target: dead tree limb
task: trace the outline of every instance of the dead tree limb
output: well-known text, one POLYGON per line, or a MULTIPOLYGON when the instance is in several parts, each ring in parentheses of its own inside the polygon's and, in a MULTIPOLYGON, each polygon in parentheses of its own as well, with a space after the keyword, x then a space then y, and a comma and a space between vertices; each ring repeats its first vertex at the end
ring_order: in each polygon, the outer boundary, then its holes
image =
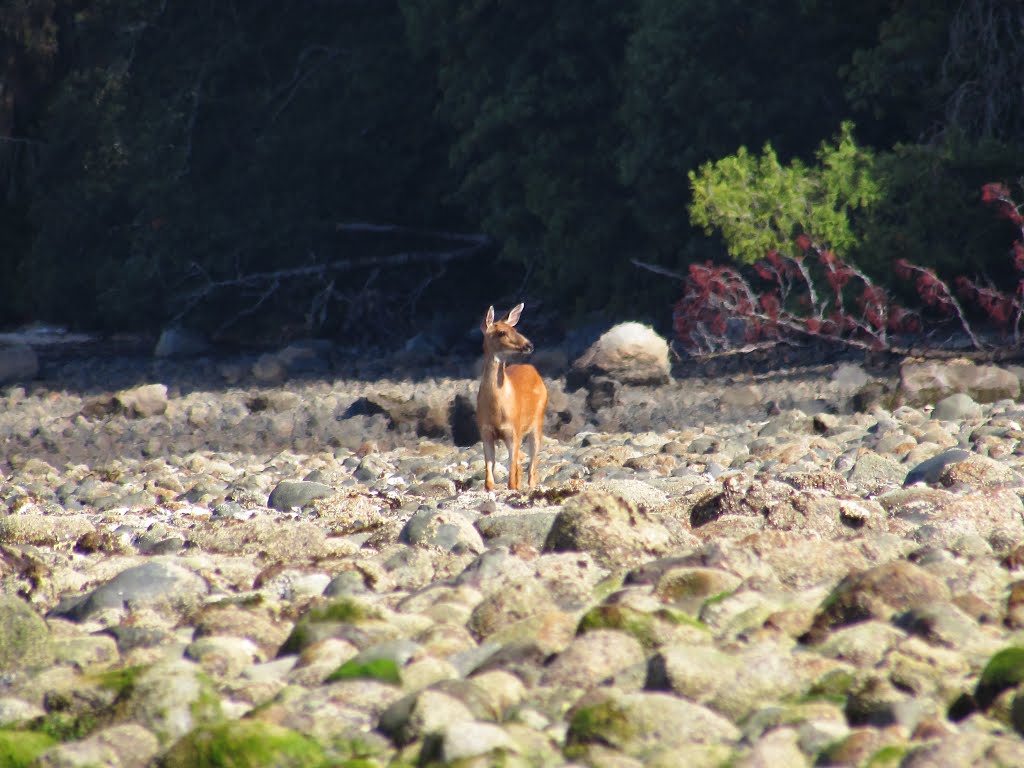
POLYGON ((448 263, 472 257, 491 248, 495 242, 490 236, 483 234, 425 230, 400 225, 357 222, 336 225, 336 232, 408 235, 457 243, 461 246, 445 250, 410 250, 389 254, 339 259, 317 263, 318 256, 313 251, 309 253, 310 263, 300 266, 246 273, 240 272, 231 277, 214 279, 200 263, 192 263, 184 280, 199 283, 198 287, 183 296, 183 308, 172 318, 172 323, 178 323, 199 305, 222 290, 254 295, 255 301, 222 323, 216 333, 221 332, 266 304, 285 284, 310 279, 325 287, 314 292, 309 311, 305 313, 308 322, 322 321, 326 316, 326 304, 333 298, 338 298, 335 286, 336 274, 368 269, 376 272, 418 264, 432 265, 436 271, 427 281, 437 279, 436 270, 443 270, 448 263))

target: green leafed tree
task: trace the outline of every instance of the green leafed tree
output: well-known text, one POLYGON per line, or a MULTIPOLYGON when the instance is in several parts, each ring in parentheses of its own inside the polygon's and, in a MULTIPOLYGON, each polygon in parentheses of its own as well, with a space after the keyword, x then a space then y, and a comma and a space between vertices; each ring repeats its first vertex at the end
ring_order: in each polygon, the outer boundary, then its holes
POLYGON ((818 165, 808 165, 797 159, 783 165, 769 143, 758 156, 742 148, 736 154, 703 165, 689 174, 692 196, 690 211, 692 222, 709 233, 720 232, 730 257, 741 263, 753 263, 772 250, 788 251, 795 256, 800 252, 793 239, 802 233, 810 236, 822 247, 848 255, 859 243, 853 220, 858 212, 867 209, 882 197, 883 189, 875 171, 875 158, 872 152, 855 144, 852 124, 844 123, 834 143, 823 143, 817 153, 818 165))

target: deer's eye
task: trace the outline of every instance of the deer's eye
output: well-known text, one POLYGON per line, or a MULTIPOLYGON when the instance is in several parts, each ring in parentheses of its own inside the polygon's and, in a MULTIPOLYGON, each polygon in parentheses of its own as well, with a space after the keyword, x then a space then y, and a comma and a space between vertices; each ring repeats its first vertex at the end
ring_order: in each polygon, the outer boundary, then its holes
POLYGON ((496 336, 501 337, 505 337, 508 333, 504 330, 499 330, 496 332, 496 336))

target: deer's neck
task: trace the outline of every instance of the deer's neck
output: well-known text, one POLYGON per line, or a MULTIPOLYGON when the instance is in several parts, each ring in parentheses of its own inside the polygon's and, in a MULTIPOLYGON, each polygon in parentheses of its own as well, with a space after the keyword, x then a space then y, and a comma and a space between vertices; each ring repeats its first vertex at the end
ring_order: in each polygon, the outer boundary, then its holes
POLYGON ((505 361, 501 359, 496 355, 490 355, 486 357, 482 378, 483 384, 496 390, 500 390, 504 387, 506 379, 506 366, 505 361))

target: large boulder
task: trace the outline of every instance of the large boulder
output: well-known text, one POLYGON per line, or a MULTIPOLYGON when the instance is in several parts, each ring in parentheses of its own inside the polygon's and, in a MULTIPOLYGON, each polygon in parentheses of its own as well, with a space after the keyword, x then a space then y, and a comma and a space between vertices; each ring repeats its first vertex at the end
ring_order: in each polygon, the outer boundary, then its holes
POLYGON ((900 397, 907 405, 919 405, 932 404, 952 394, 961 393, 968 395, 977 403, 989 403, 1004 399, 1016 399, 1021 391, 1019 378, 1010 371, 994 365, 977 365, 966 359, 948 360, 912 360, 904 362, 900 367, 900 397))
POLYGON ((619 494, 594 488, 568 500, 557 514, 544 546, 544 552, 589 552, 599 564, 611 568, 636 566, 647 560, 666 555, 679 547, 681 532, 670 529, 661 516, 651 513, 619 494))
POLYGON ((629 385, 663 385, 671 381, 668 343, 648 326, 635 322, 627 322, 615 326, 605 333, 573 363, 570 380, 580 386, 591 380, 605 378, 629 385))
POLYGON ((149 560, 140 565, 128 568, 87 594, 66 599, 52 611, 53 615, 77 621, 99 620, 104 617, 116 618, 143 607, 174 616, 195 609, 210 590, 202 577, 176 563, 172 558, 149 560))
POLYGON ((168 405, 168 389, 166 385, 161 383, 156 383, 138 386, 118 392, 114 398, 117 405, 129 418, 145 418, 162 415, 166 412, 168 405))

